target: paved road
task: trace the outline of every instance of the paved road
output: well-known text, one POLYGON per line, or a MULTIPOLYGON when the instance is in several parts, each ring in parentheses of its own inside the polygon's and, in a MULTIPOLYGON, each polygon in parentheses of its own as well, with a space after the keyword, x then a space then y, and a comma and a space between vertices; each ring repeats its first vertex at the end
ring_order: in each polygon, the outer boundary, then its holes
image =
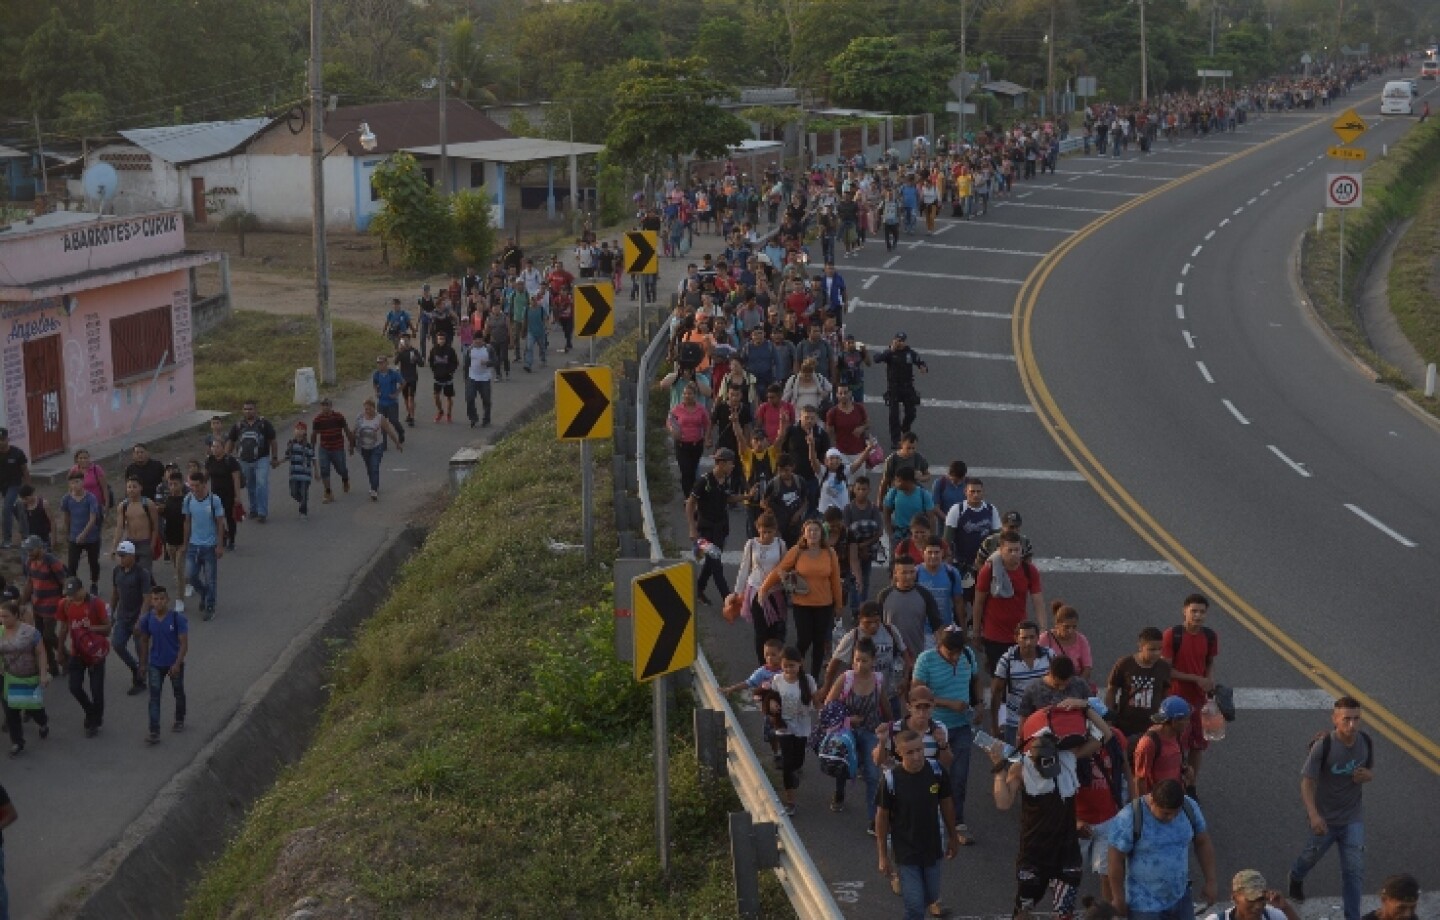
MULTIPOLYGON (((127 697, 128 674, 116 659, 107 664, 105 729, 90 741, 82 737, 82 713, 59 678, 46 694, 53 732, 42 742, 27 725, 28 747, 22 758, 6 761, 3 782, 22 817, 6 834, 6 876, 14 918, 45 917, 93 862, 107 853, 163 787, 225 726, 250 688, 310 621, 337 601, 387 542, 447 489, 449 459, 460 447, 483 445, 515 415, 550 388, 552 373, 526 374, 517 367, 513 380, 495 384, 494 428, 472 430, 465 419, 463 400, 457 401, 454 425, 435 425, 428 410, 430 375, 422 374, 417 428, 411 430, 404 452, 385 455, 380 502, 368 502, 363 463, 352 457, 353 491, 327 506, 319 504, 320 488, 313 490, 310 521, 300 520, 282 474, 272 477, 271 517, 265 525, 241 524, 237 550, 221 560, 218 614, 210 623, 193 616, 186 684, 189 710, 186 734, 174 735, 166 729, 157 748, 145 745, 147 696, 127 697)), ((336 403, 352 420, 369 387, 358 387, 336 403)), ((684 269, 675 263, 662 263, 662 290, 673 289, 684 269)), ((634 308, 622 294, 620 320, 633 328, 634 308)), ((269 415, 286 437, 294 416, 269 415)), ((577 356, 551 354, 550 372, 577 356)), ((167 687, 162 724, 168 727, 173 710, 167 687)), ((173 574, 157 566, 161 579, 174 593, 173 574)), ((173 457, 204 456, 198 439, 193 450, 173 457)), ((264 302, 238 305, 263 310, 264 302)))
MULTIPOLYGON (((1131 649, 1139 626, 1178 623, 1181 597, 1208 582, 1180 575, 1176 556, 1141 534, 1087 482, 1050 432, 1055 413, 1038 413, 1017 370, 1013 316, 1025 279, 1051 250, 1079 240, 1087 225, 1175 179, 1219 167, 1136 208, 1077 244, 1040 293, 1032 326, 1036 364, 1071 425, 1122 483, 1203 563, 1321 659, 1434 736, 1436 694, 1399 691, 1432 643, 1390 623, 1424 596, 1433 609, 1436 536, 1418 466, 1440 440, 1354 372, 1310 327, 1288 287, 1285 256, 1320 204, 1320 180, 1335 110, 1266 116, 1232 134, 1160 146, 1149 156, 1069 158, 1058 175, 1018 184, 1015 196, 977 222, 942 221, 936 236, 905 238, 896 257, 877 244, 839 267, 861 302, 849 323, 864 342, 883 343, 899 328, 931 363, 917 428, 922 452, 939 468, 956 457, 983 471, 988 496, 1002 509, 1019 508, 1048 570, 1044 594, 1076 605, 1101 671, 1131 649), (1397 526, 1422 546, 1409 551, 1342 506, 1349 502, 1397 526), (1382 619, 1375 638, 1404 635, 1402 642, 1368 642, 1342 617, 1353 608, 1382 619), (1267 448, 1271 443, 1318 474, 1305 479, 1267 448), (1176 283, 1186 284, 1185 323, 1176 319, 1176 283), (1384 597, 1383 604, 1354 598, 1362 584, 1384 597), (1219 400, 1229 398, 1252 424, 1242 425, 1219 400), (1298 421, 1324 409, 1326 420, 1298 421)), ((1206 762, 1199 786, 1216 832, 1221 876, 1252 865, 1281 880, 1305 832, 1295 776, 1309 736, 1329 723, 1327 694, 1236 620, 1227 602, 1211 614, 1222 641, 1221 679, 1242 688, 1245 711, 1206 762)), ((848 917, 893 917, 898 904, 874 869, 874 848, 858 806, 836 816, 826 808, 831 783, 809 766, 795 822, 848 917)), ((1406 868, 1434 887, 1440 860, 1416 857, 1414 846, 1435 825, 1435 776, 1392 744, 1381 739, 1378 758, 1386 776, 1368 791, 1370 890, 1389 871, 1406 868)), ((966 817, 980 841, 946 869, 946 901, 968 916, 1007 913, 1013 893, 1015 816, 996 813, 977 762, 966 817)), ((733 680, 752 664, 747 627, 728 628, 712 616, 706 649, 733 680)), ((1333 857, 1312 875, 1307 915, 1323 916, 1339 901, 1339 871, 1333 857)), ((1395 120, 1375 126, 1365 144, 1393 143, 1410 122, 1395 120)), ((1374 79, 1345 101, 1370 114, 1381 82, 1374 79)))

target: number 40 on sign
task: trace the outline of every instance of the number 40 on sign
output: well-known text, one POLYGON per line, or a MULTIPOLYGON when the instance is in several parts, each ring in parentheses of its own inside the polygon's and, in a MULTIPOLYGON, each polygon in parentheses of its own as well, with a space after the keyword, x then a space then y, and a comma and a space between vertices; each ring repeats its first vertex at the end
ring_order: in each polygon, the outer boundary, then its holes
POLYGON ((1326 206, 1330 208, 1352 209, 1361 207, 1363 202, 1363 189, 1362 174, 1357 173, 1328 174, 1326 185, 1326 206))

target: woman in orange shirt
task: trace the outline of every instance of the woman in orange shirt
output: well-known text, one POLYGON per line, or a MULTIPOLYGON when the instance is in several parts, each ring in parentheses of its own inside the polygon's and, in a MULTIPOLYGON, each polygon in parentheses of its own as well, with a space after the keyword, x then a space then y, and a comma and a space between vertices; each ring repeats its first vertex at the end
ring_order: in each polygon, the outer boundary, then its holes
POLYGON ((823 675, 827 652, 828 630, 831 626, 836 606, 842 597, 839 561, 834 550, 826 544, 822 523, 819 519, 810 519, 804 523, 799 541, 763 582, 759 594, 761 604, 775 590, 779 588, 786 573, 795 572, 802 580, 803 588, 798 587, 791 595, 792 617, 796 627, 796 647, 803 657, 807 649, 811 650, 812 673, 819 681, 823 675))

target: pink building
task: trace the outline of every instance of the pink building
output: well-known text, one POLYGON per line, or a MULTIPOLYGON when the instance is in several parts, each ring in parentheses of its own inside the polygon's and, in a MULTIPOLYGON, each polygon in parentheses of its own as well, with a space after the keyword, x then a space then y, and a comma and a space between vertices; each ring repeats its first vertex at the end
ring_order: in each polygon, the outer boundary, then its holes
POLYGON ((9 429, 10 441, 25 450, 32 461, 88 446, 195 410, 192 346, 192 268, 222 259, 219 253, 186 251, 184 224, 179 211, 121 217, 57 211, 0 230, 0 374, 3 378, 0 425, 9 429))

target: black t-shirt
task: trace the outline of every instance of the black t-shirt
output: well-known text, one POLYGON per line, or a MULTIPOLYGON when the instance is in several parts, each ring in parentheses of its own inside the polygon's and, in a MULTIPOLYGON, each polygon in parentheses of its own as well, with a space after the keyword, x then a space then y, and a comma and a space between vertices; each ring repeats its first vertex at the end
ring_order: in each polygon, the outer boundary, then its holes
POLYGON ((729 492, 725 484, 719 481, 712 470, 703 476, 694 485, 691 495, 697 501, 697 522, 708 529, 728 532, 728 506, 729 492))
POLYGON ((738 440, 741 429, 752 424, 753 420, 749 405, 742 400, 738 413, 733 420, 731 408, 728 402, 720 404, 715 408, 712 418, 712 424, 716 431, 716 446, 728 448, 738 454, 740 447, 738 440))
POLYGON ((185 543, 183 506, 185 494, 177 495, 169 495, 165 497, 161 513, 164 538, 167 545, 176 546, 185 543))
MULTIPOLYGON (((112 583, 118 594, 119 604, 114 612, 115 618, 133 622, 138 618, 153 582, 150 573, 137 563, 127 572, 122 565, 116 565, 112 574, 112 583)), ((149 553, 150 548, 146 546, 136 550, 149 553)))
POLYGON ((138 478, 142 485, 142 495, 146 497, 155 497, 163 482, 165 473, 164 463, 152 458, 142 463, 131 463, 125 470, 125 479, 138 478))
POLYGON ((28 459, 23 451, 12 445, 0 456, 0 491, 7 490, 12 487, 17 487, 23 483, 23 476, 28 463, 28 459))
POLYGON ((433 348, 428 357, 429 366, 437 382, 445 382, 451 380, 459 366, 459 359, 453 347, 446 345, 433 348))
POLYGON ((212 456, 205 461, 205 468, 210 484, 211 489, 227 507, 233 503, 236 493, 232 474, 241 470, 239 462, 233 457, 216 458, 212 456))
MULTIPOLYGON (((0 810, 11 805, 11 800, 2 784, 0 787, 0 810)), ((3 848, 3 833, 0 833, 0 848, 3 848)))
POLYGON ((418 369, 422 361, 420 353, 415 347, 411 346, 397 351, 395 355, 395 363, 405 381, 412 383, 418 379, 418 369))
POLYGON ((950 797, 950 780, 944 768, 934 761, 928 761, 918 773, 911 773, 902 766, 897 766, 882 778, 877 804, 889 812, 891 839, 896 863, 900 865, 931 866, 944 856, 944 842, 941 836, 940 800, 950 797))

